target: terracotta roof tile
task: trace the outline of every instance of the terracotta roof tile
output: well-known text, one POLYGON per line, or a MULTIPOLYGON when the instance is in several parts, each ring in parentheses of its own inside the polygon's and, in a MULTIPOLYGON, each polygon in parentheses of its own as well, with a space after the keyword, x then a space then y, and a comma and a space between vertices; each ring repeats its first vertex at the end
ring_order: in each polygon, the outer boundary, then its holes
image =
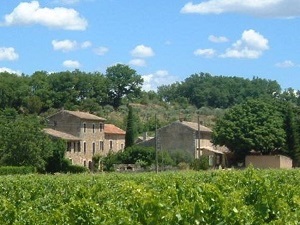
POLYGON ((104 127, 104 133, 109 134, 118 134, 125 135, 126 133, 125 131, 116 126, 112 124, 105 124, 104 127))

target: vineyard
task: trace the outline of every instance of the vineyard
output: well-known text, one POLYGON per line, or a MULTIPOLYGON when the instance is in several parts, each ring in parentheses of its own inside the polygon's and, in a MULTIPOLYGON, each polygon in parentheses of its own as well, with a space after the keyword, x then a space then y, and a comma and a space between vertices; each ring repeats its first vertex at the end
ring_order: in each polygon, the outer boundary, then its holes
POLYGON ((110 174, 56 175, 34 175, 0 176, 0 224, 16 224, 20 225, 45 224, 106 224, 110 225, 123 224, 129 225, 148 224, 186 224, 243 225, 247 224, 252 225, 274 224, 283 225, 299 224, 300 218, 300 170, 256 170, 251 168, 242 171, 179 172, 128 174, 120 174, 114 173, 110 174))

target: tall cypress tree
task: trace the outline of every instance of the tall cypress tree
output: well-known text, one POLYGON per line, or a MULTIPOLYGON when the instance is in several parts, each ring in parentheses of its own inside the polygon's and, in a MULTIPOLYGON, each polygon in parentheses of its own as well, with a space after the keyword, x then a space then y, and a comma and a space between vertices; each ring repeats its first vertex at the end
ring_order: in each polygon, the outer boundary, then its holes
POLYGON ((298 166, 300 162, 300 149, 299 130, 299 125, 299 121, 296 120, 295 115, 295 109, 289 102, 286 106, 285 113, 285 118, 284 122, 286 134, 286 152, 293 160, 293 162, 294 166, 298 166))
POLYGON ((133 146, 135 142, 136 134, 136 127, 134 121, 134 115, 132 106, 129 105, 128 107, 129 111, 128 112, 127 123, 125 139, 125 148, 127 148, 133 146))

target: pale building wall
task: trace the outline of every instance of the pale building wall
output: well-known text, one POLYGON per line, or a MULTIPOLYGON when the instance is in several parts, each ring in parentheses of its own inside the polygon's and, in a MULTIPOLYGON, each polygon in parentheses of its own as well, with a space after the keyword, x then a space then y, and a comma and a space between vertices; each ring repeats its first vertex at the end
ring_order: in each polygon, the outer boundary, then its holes
POLYGON ((110 152, 108 151, 117 152, 121 150, 124 150, 125 144, 125 135, 115 134, 105 134, 104 152, 104 154, 108 154, 110 152))
POLYGON ((270 156, 272 155, 247 155, 245 161, 246 167, 253 165, 254 168, 265 168, 263 169, 272 168, 292 168, 292 160, 286 156, 278 155, 270 156))
MULTIPOLYGON (((159 150, 178 151, 183 151, 187 152, 194 158, 198 158, 196 150, 199 146, 198 131, 191 128, 180 123, 175 122, 161 128, 157 132, 158 139, 157 142, 157 146, 159 150)), ((211 132, 200 131, 200 148, 207 147, 212 147, 213 145, 211 142, 211 132)), ((155 138, 139 143, 139 145, 150 147, 155 147, 156 142, 155 138)))
POLYGON ((158 141, 157 139, 158 148, 163 150, 174 151, 183 151, 188 152, 193 158, 195 154, 195 147, 196 149, 195 142, 196 134, 193 130, 186 126, 184 126, 178 123, 173 123, 169 125, 164 127, 163 127, 158 130, 158 141))

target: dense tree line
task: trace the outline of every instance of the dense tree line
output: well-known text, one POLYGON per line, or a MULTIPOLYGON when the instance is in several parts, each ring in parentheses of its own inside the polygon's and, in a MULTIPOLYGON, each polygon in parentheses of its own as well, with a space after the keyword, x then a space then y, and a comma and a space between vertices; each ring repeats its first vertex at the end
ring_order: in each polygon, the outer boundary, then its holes
POLYGON ((299 93, 290 88, 282 92, 279 84, 275 81, 267 80, 255 77, 251 80, 237 77, 213 76, 206 73, 193 74, 182 82, 178 82, 168 85, 163 85, 159 87, 157 92, 151 91, 147 92, 140 90, 143 83, 141 76, 136 73, 136 71, 125 65, 119 64, 108 68, 105 74, 98 72, 91 72, 87 73, 79 70, 50 73, 43 71, 38 71, 30 75, 18 75, 5 72, 0 73, 0 108, 14 108, 21 112, 25 112, 31 114, 38 114, 46 112, 50 109, 66 108, 72 110, 81 110, 95 112, 99 111, 102 106, 110 105, 115 109, 130 102, 138 102, 144 104, 151 102, 158 104, 168 103, 177 104, 182 108, 186 108, 192 105, 197 108, 206 107, 226 109, 242 102, 249 98, 256 98, 276 96, 299 105, 300 103, 299 93))
POLYGON ((90 73, 86 73, 78 70, 53 73, 48 73, 44 71, 38 71, 30 76, 23 75, 19 76, 15 74, 10 74, 6 72, 0 74, 0 108, 14 108, 31 114, 45 112, 51 108, 60 109, 58 108, 78 109, 88 111, 97 111, 100 106, 110 105, 117 109, 122 104, 122 100, 129 98, 133 99, 141 94, 142 77, 134 70, 124 65, 118 64, 108 68, 106 74, 102 74, 98 72, 90 73))
POLYGON ((207 73, 202 73, 198 74, 194 74, 187 78, 181 83, 178 82, 170 85, 163 85, 158 88, 158 95, 167 102, 185 102, 194 105, 198 108, 204 107, 221 108, 228 108, 232 106, 243 102, 248 98, 260 98, 266 96, 271 96, 277 93, 281 93, 281 86, 275 81, 267 80, 255 77, 251 80, 237 77, 213 76, 207 73))

